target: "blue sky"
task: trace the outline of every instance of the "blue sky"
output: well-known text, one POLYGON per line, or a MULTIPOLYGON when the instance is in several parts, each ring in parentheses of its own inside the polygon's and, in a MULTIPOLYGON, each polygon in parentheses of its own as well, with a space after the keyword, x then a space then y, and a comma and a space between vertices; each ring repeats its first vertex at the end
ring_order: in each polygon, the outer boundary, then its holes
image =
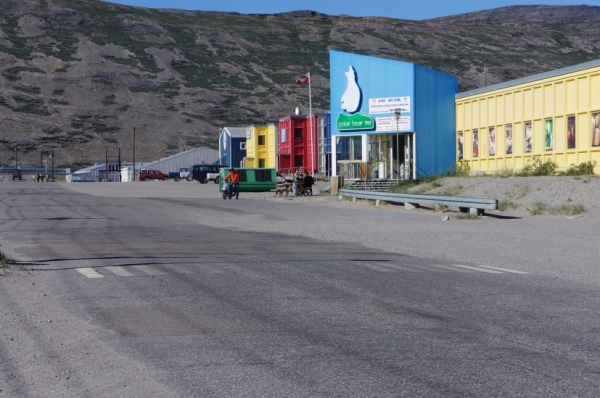
POLYGON ((175 8, 191 10, 216 11, 238 12, 243 14, 256 13, 270 14, 298 10, 312 10, 331 15, 345 14, 358 17, 365 16, 374 16, 417 20, 457 14, 512 5, 529 5, 533 4, 556 5, 578 5, 582 4, 600 6, 600 0, 546 0, 530 1, 508 0, 415 0, 411 1, 393 0, 264 0, 222 0, 218 1, 194 0, 109 0, 113 3, 152 8, 175 8))

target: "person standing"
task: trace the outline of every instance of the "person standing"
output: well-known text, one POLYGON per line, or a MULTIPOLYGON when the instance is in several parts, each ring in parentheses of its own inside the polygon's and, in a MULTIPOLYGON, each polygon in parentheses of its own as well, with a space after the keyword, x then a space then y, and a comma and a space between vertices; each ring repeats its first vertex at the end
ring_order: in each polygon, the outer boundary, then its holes
POLYGON ((236 199, 237 200, 239 196, 239 175, 238 171, 234 168, 231 168, 230 172, 225 176, 223 181, 227 181, 229 179, 231 182, 233 190, 235 191, 236 199))

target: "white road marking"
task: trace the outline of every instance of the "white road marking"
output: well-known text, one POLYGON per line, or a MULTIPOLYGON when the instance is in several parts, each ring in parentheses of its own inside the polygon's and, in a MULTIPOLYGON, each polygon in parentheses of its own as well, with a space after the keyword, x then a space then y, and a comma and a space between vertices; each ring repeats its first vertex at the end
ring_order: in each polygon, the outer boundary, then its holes
POLYGON ((502 274, 502 272, 487 269, 483 269, 475 267, 463 265, 452 264, 449 266, 453 267, 457 267, 463 269, 472 270, 480 272, 491 273, 498 274, 502 274))
POLYGON ((461 272, 471 273, 472 271, 466 269, 462 269, 453 267, 436 264, 429 264, 430 267, 433 267, 438 268, 444 270, 448 270, 456 272, 456 271, 461 272))
POLYGON ((514 270, 506 269, 498 267, 488 266, 483 265, 479 265, 479 267, 482 267, 496 270, 510 273, 521 274, 530 274, 527 272, 514 270))
POLYGON ((148 275, 153 276, 160 275, 164 275, 164 273, 158 270, 156 270, 146 265, 138 265, 132 267, 148 275))
POLYGON ((123 268, 119 266, 108 266, 104 268, 108 270, 118 276, 132 276, 134 275, 123 268))
POLYGON ((102 278, 105 277, 93 269, 91 268, 77 268, 76 270, 88 278, 102 278))
POLYGON ((384 267, 391 268, 396 270, 410 272, 415 272, 419 273, 424 271, 418 269, 406 267, 398 266, 400 265, 390 264, 382 264, 379 266, 384 267))

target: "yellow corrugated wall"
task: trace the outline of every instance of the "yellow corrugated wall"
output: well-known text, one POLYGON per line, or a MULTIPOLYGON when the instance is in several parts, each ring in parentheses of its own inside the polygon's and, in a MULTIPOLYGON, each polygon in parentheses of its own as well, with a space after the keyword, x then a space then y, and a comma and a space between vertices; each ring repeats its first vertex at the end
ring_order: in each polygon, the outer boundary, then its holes
POLYGON ((247 134, 246 143, 246 156, 244 159, 244 168, 257 168, 257 141, 256 126, 253 125, 246 128, 250 131, 249 137, 247 134))
POLYGON ((463 97, 456 99, 457 143, 461 132, 463 136, 463 160, 468 161, 471 169, 492 173, 507 168, 517 170, 523 168, 532 157, 538 156, 544 161, 549 159, 555 162, 562 171, 573 165, 594 160, 598 163, 595 172, 600 174, 600 145, 592 145, 593 136, 592 117, 600 114, 600 66, 595 67, 463 97), (568 148, 567 129, 575 123, 575 148, 568 148), (527 124, 531 126, 531 151, 527 153, 525 140, 527 124), (478 154, 474 152, 475 130, 477 134, 478 154), (508 149, 512 141, 512 154, 508 149))
POLYGON ((259 159, 264 159, 265 163, 265 168, 276 168, 276 149, 277 129, 274 123, 267 125, 253 125, 248 127, 250 134, 246 141, 246 156, 244 159, 244 166, 248 168, 259 168, 259 159), (265 145, 258 145, 258 136, 260 135, 265 137, 265 145))

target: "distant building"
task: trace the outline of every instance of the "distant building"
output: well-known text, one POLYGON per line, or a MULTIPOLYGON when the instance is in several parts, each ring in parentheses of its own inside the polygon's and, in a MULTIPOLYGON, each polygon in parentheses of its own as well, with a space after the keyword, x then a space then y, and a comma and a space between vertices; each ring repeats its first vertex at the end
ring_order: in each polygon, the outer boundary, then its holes
POLYGON ((246 156, 246 147, 247 127, 224 127, 219 138, 219 159, 218 163, 231 167, 244 167, 243 161, 246 156))
POLYGON ((252 125, 246 128, 246 155, 243 163, 245 168, 277 168, 277 127, 272 123, 267 125, 252 125))
POLYGON ((331 114, 315 113, 311 118, 307 115, 288 116, 280 119, 279 124, 278 144, 279 148, 278 158, 279 170, 285 174, 291 174, 300 169, 304 168, 310 173, 318 173, 322 175, 330 175, 331 167, 331 114))
POLYGON ((191 149, 165 158, 150 162, 145 162, 142 164, 142 168, 149 169, 155 169, 167 174, 170 172, 178 172, 182 168, 189 168, 194 165, 199 164, 213 164, 218 163, 219 158, 219 154, 217 150, 204 147, 199 148, 191 149))
POLYGON ((382 180, 417 179, 422 177, 446 172, 455 166, 455 96, 458 86, 456 77, 436 70, 410 63, 334 51, 330 51, 331 123, 331 147, 333 175, 343 176, 347 179, 377 179, 382 180))
POLYGON ((457 94, 456 99, 456 125, 455 138, 457 150, 454 158, 467 162, 471 169, 491 173, 505 169, 521 170, 535 158, 543 162, 552 161, 562 170, 587 161, 597 161, 596 173, 600 172, 600 60, 589 62, 457 94))

